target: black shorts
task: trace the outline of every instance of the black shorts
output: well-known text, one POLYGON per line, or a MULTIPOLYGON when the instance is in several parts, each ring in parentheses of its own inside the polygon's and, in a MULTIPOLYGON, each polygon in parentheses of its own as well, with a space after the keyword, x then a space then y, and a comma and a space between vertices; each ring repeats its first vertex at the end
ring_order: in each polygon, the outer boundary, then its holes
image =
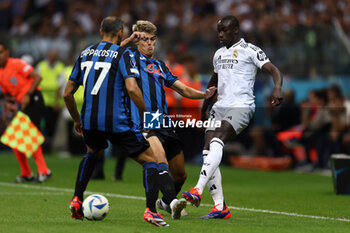
POLYGON ((146 139, 143 136, 141 132, 128 131, 121 133, 117 133, 105 132, 94 130, 83 130, 84 140, 87 146, 96 152, 107 148, 108 144, 107 140, 111 142, 114 145, 119 147, 124 154, 132 158, 136 157, 143 152, 148 149, 150 145, 146 139))
POLYGON ((170 129, 152 129, 149 134, 148 132, 147 138, 149 138, 153 136, 155 136, 159 139, 162 144, 165 151, 167 160, 169 161, 182 151, 183 144, 182 143, 175 131, 176 130, 170 129))
POLYGON ((30 101, 29 105, 25 108, 23 112, 28 115, 31 120, 38 129, 40 129, 40 123, 44 115, 45 107, 43 97, 41 93, 41 92, 36 90, 30 97, 30 101))

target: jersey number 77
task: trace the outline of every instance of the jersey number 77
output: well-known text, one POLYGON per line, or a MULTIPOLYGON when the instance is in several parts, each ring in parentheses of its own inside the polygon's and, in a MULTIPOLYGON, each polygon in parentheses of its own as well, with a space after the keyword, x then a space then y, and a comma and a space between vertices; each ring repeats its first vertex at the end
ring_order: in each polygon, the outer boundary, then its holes
MULTIPOLYGON (((102 68, 102 70, 91 92, 91 95, 97 95, 98 92, 102 84, 108 73, 111 66, 111 63, 105 62, 96 62, 93 69, 98 70, 102 68)), ((81 70, 82 70, 86 68, 83 81, 83 86, 85 90, 85 88, 86 80, 93 65, 93 61, 86 61, 81 63, 81 70)))

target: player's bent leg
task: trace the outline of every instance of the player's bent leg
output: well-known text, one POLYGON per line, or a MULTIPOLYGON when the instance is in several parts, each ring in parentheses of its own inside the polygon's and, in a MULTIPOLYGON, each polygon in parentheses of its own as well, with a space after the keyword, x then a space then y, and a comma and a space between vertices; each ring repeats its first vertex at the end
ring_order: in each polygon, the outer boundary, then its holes
POLYGON ((165 152, 163 146, 160 141, 156 136, 152 136, 148 138, 147 139, 148 143, 149 141, 150 147, 151 147, 155 158, 157 163, 164 163, 168 164, 168 161, 167 161, 165 152))
MULTIPOLYGON (((183 151, 179 151, 181 152, 179 153, 172 158, 169 162, 169 167, 170 173, 174 183, 175 191, 175 197, 180 192, 185 181, 187 177, 187 174, 185 169, 184 160, 184 156, 183 151)), ((186 210, 184 208, 181 212, 181 216, 188 216, 188 214, 186 210)), ((166 209, 166 210, 171 208, 170 207, 166 209)))
POLYGON ((160 190, 163 194, 163 200, 166 205, 170 205, 171 201, 172 201, 176 198, 175 194, 173 181, 169 174, 169 168, 165 153, 163 146, 157 136, 152 136, 147 139, 153 151, 153 152, 158 164, 159 176, 159 181, 160 187, 159 185, 160 190))
POLYGON ((174 182, 175 189, 175 193, 176 195, 180 192, 183 185, 187 177, 187 174, 185 169, 184 160, 184 155, 182 150, 180 153, 179 153, 169 161, 169 167, 170 173, 174 182))
POLYGON ((156 201, 156 206, 167 211, 171 213, 173 219, 180 219, 181 213, 187 204, 185 199, 179 199, 181 200, 176 199, 176 196, 174 182, 172 178, 169 174, 169 167, 167 163, 165 152, 163 146, 157 136, 153 136, 147 139, 149 141, 153 151, 155 154, 159 163, 158 164, 159 175, 160 189, 163 194, 163 199, 156 201))
POLYGON ((199 179, 196 186, 189 191, 183 193, 184 198, 189 201, 192 205, 199 206, 200 204, 201 198, 204 188, 207 184, 209 179, 213 174, 218 167, 221 162, 222 157, 223 153, 224 142, 233 135, 235 135, 235 132, 233 128, 230 123, 226 121, 222 121, 221 127, 215 130, 214 136, 210 142, 209 151, 208 155, 206 158, 201 170, 199 179))

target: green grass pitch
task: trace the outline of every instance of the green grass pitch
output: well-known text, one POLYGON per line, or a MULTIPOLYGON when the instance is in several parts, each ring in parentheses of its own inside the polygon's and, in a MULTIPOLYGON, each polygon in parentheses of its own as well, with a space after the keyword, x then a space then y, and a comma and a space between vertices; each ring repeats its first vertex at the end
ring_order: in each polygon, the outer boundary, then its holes
MULTIPOLYGON (((350 196, 335 195, 333 191, 332 178, 313 174, 298 174, 291 171, 279 172, 267 172, 243 170, 226 167, 221 167, 225 199, 231 210, 231 218, 227 220, 201 220, 197 217, 208 213, 212 207, 212 201, 207 189, 203 195, 202 205, 198 208, 188 205, 186 209, 190 215, 179 220, 172 220, 170 215, 164 212, 160 212, 171 226, 167 228, 157 228, 143 221, 142 217, 145 206, 141 166, 132 161, 128 161, 124 172, 123 181, 112 181, 111 178, 115 164, 115 159, 106 159, 105 167, 106 181, 91 181, 87 189, 92 193, 101 193, 107 197, 110 203, 110 212, 103 221, 79 221, 71 218, 68 206, 72 197, 77 170, 81 157, 61 158, 55 155, 46 156, 47 162, 53 173, 52 179, 42 184, 27 183, 23 184, 16 184, 12 183, 15 177, 19 172, 19 167, 15 158, 11 153, 0 153, 0 196, 1 200, 0 217, 0 233, 64 233, 75 232, 94 233, 131 232, 135 233, 154 232, 174 232, 183 233, 216 232, 235 232, 239 233, 252 232, 267 233, 278 232, 289 232, 293 233, 304 232, 337 232, 341 233, 350 232, 350 196)), ((195 185, 200 171, 200 166, 186 165, 188 177, 182 191, 186 190, 195 185)), ((34 160, 30 159, 31 168, 35 169, 34 160)))

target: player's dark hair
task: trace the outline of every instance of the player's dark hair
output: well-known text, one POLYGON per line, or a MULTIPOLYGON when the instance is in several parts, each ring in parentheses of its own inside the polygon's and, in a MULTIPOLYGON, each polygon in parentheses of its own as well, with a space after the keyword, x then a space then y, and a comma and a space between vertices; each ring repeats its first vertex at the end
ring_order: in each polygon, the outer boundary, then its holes
POLYGON ((114 37, 117 36, 117 32, 121 30, 123 30, 123 21, 119 19, 116 17, 111 16, 103 19, 101 23, 101 29, 103 32, 104 33, 110 35, 114 37))
POLYGON ((8 43, 4 41, 1 40, 0 42, 0 46, 1 45, 7 50, 11 49, 10 48, 8 43))
POLYGON ((228 16, 224 16, 221 20, 222 21, 230 21, 230 23, 231 23, 233 27, 238 27, 239 29, 240 25, 240 24, 238 20, 235 16, 229 15, 228 16))

